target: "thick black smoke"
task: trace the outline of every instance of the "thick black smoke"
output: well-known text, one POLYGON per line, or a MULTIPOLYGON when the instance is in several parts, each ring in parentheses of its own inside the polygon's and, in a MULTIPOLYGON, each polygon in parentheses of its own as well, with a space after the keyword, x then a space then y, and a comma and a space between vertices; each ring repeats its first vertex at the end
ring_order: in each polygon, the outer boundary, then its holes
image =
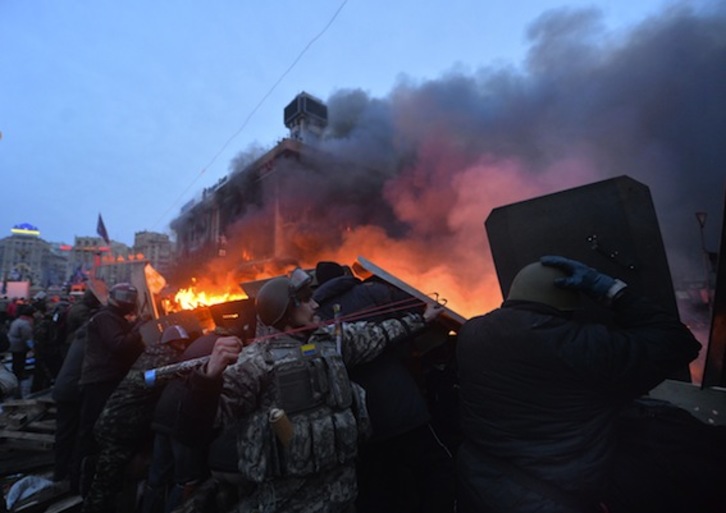
MULTIPOLYGON (((441 204, 417 219, 398 212, 395 223, 404 220, 418 236, 434 238, 454 229, 447 220, 462 198, 455 190, 457 182, 473 167, 484 165, 501 166, 504 174, 514 165, 519 174, 516 180, 538 184, 543 193, 626 174, 650 186, 672 265, 678 268, 692 260, 700 264, 700 240, 695 211, 707 211, 706 238, 708 249, 717 250, 726 181, 726 18, 723 11, 703 14, 681 6, 646 20, 629 33, 617 38, 605 31, 597 10, 562 10, 545 13, 531 25, 528 34, 531 45, 525 69, 483 69, 472 75, 455 73, 420 84, 401 83, 386 100, 373 99, 358 91, 341 91, 329 99, 330 129, 323 148, 373 171, 361 179, 393 205, 403 197, 389 189, 399 186, 408 191, 402 195, 429 208, 437 202, 427 201, 432 187, 441 204)), ((511 191, 501 191, 501 205, 524 198, 511 191)), ((484 199, 489 209, 499 206, 496 197, 484 199)), ((491 186, 508 188, 506 176, 491 186)), ((702 277, 701 269, 691 273, 702 277)))
POLYGON ((545 13, 529 27, 530 48, 524 69, 509 67, 481 69, 472 74, 456 72, 422 83, 403 81, 385 98, 373 98, 360 90, 342 90, 328 98, 329 125, 323 139, 300 162, 315 162, 317 153, 336 156, 336 165, 308 166, 302 173, 297 162, 281 163, 276 171, 284 180, 256 183, 269 199, 275 190, 288 208, 310 224, 298 227, 288 241, 292 254, 315 257, 349 255, 334 250, 373 242, 380 253, 408 258, 420 273, 455 275, 471 295, 462 294, 462 303, 477 302, 479 309, 496 306, 497 299, 482 300, 484 289, 497 289, 491 263, 485 263, 486 236, 482 225, 492 208, 625 174, 650 187, 676 283, 704 276, 696 211, 707 211, 706 236, 707 248, 716 251, 721 227, 726 176, 726 12, 699 12, 679 6, 643 22, 627 34, 606 33, 599 12, 592 10, 560 10, 545 13))

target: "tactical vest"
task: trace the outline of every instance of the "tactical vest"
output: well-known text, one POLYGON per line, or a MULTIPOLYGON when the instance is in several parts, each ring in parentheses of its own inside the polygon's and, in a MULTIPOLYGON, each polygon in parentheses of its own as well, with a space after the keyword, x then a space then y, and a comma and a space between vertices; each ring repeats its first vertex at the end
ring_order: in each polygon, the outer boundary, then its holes
POLYGON ((244 421, 237 441, 239 471, 250 480, 260 482, 267 478, 287 476, 305 476, 328 470, 352 461, 356 456, 359 439, 369 431, 370 424, 365 407, 365 393, 362 388, 350 381, 343 361, 332 340, 301 345, 299 341, 288 338, 269 342, 265 351, 265 360, 272 369, 269 390, 273 405, 264 400, 261 408, 244 421), (272 408, 284 409, 292 425, 293 435, 286 447, 276 437, 269 423, 269 413, 272 408))

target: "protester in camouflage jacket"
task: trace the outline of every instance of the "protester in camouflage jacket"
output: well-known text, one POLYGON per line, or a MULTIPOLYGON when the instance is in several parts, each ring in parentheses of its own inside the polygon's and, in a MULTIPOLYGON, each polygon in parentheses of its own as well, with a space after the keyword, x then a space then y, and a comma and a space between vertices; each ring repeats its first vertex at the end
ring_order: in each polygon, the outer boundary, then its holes
POLYGON ((277 330, 273 335, 244 348, 237 362, 225 370, 220 406, 221 419, 224 424, 236 426, 238 469, 247 480, 257 484, 255 491, 238 505, 241 511, 278 512, 340 512, 349 510, 357 494, 355 466, 358 442, 370 431, 363 389, 348 379, 346 367, 369 361, 382 352, 388 343, 420 330, 441 311, 436 308, 429 309, 423 314, 408 314, 399 319, 388 319, 381 322, 341 323, 318 327, 313 316, 318 303, 312 299, 307 280, 297 271, 289 278, 277 278, 267 283, 257 295, 257 310, 261 321, 277 330), (286 411, 292 433, 282 437, 270 422, 270 414, 275 409, 286 411))

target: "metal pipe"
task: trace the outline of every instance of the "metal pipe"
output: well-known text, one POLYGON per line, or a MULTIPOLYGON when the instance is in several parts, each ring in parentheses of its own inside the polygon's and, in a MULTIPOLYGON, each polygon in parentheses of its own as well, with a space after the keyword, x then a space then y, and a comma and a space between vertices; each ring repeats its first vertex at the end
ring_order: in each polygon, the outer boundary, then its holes
POLYGON ((210 355, 188 360, 148 370, 144 372, 144 384, 149 388, 175 378, 184 376, 196 369, 200 368, 210 360, 210 355))

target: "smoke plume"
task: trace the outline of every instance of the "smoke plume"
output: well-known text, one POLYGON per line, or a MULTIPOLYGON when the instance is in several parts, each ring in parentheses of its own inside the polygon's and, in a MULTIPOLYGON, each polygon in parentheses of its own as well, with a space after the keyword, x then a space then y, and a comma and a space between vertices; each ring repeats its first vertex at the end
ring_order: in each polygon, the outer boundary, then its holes
MULTIPOLYGON (((428 82, 401 81, 386 98, 374 98, 359 90, 340 90, 327 99, 330 122, 322 140, 300 158, 307 163, 332 155, 337 163, 307 167, 293 160, 278 165, 275 173, 285 179, 260 181, 260 210, 271 209, 275 193, 295 219, 304 219, 286 236, 286 252, 308 266, 323 258, 350 264, 361 254, 426 292, 435 290, 448 298, 452 307, 467 316, 497 307, 501 299, 483 224, 493 208, 624 174, 650 186, 675 283, 703 276, 697 211, 707 211, 706 242, 715 252, 721 225, 726 171, 726 18, 723 12, 703 13, 681 6, 646 20, 627 34, 616 37, 605 32, 599 12, 591 10, 548 11, 532 23, 528 32, 530 47, 524 68, 483 68, 470 75, 455 71, 428 82)), ((259 209, 242 216, 237 226, 248 230, 259 209)))

